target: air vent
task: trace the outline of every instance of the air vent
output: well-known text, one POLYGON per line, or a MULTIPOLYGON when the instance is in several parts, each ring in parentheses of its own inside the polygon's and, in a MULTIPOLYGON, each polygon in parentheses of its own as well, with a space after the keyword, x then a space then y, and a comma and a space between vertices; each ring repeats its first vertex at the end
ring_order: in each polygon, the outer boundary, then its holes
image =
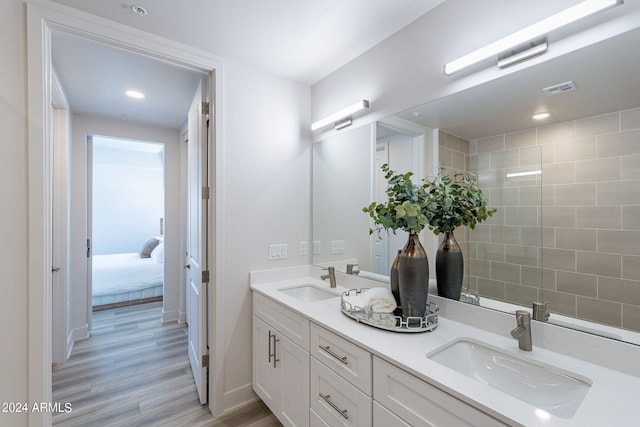
POLYGON ((577 89, 575 85, 571 80, 567 82, 551 86, 543 89, 543 91, 547 93, 547 95, 551 96, 573 91, 577 89))

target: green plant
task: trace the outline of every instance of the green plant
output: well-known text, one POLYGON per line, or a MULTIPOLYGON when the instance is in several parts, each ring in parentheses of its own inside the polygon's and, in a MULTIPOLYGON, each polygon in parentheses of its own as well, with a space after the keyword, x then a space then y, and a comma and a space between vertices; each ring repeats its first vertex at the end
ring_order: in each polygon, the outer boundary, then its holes
POLYGON ((442 171, 436 176, 429 179, 423 179, 421 184, 416 184, 411 179, 413 172, 400 174, 390 169, 388 163, 381 166, 389 185, 386 193, 389 199, 383 203, 372 202, 369 206, 363 208, 363 212, 368 213, 373 220, 376 227, 369 230, 371 235, 374 231, 389 230, 395 232, 398 228, 411 233, 418 233, 427 227, 437 234, 454 231, 458 226, 469 226, 472 230, 479 223, 484 221, 495 213, 496 209, 487 207, 488 201, 474 179, 469 176, 456 173, 453 178, 448 175, 443 175, 442 171))
POLYGON ((419 233, 428 223, 428 219, 425 213, 429 197, 425 191, 424 186, 411 181, 412 171, 401 175, 390 169, 388 164, 384 164, 381 168, 386 173, 385 178, 389 181, 389 186, 386 192, 388 199, 385 203, 372 202, 368 207, 363 208, 364 212, 369 214, 377 226, 369 230, 370 235, 376 230, 379 234, 382 229, 394 231, 400 229, 409 232, 419 233))
POLYGON ((496 209, 487 207, 488 201, 474 178, 461 174, 455 174, 453 178, 448 175, 443 175, 442 171, 435 177, 423 180, 423 187, 428 194, 429 201, 427 205, 428 226, 436 235, 441 233, 454 231, 458 226, 467 226, 474 229, 477 224, 484 221, 495 213, 496 209))

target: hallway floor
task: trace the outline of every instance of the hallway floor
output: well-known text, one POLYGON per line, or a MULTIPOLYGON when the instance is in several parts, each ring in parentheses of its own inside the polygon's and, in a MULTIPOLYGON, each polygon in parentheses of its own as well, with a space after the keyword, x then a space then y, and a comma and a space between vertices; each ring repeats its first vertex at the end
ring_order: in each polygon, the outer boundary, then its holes
POLYGON ((54 426, 156 426, 269 427, 281 425, 261 401, 220 419, 214 418, 207 409, 199 404, 187 353, 187 326, 176 323, 161 324, 162 302, 145 304, 94 312, 91 338, 76 344, 66 366, 53 368, 53 402, 60 402, 63 409, 68 402, 71 406, 72 411, 54 415, 54 426))

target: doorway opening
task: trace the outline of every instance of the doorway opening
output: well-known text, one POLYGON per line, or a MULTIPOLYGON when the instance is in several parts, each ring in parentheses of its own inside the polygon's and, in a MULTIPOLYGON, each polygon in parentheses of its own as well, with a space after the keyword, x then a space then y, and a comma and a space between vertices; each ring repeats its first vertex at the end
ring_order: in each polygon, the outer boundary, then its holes
POLYGON ((165 192, 164 145, 160 143, 141 141, 95 135, 89 137, 90 151, 89 201, 90 247, 91 302, 93 311, 162 300, 164 283, 164 228, 165 192))
MULTIPOLYGON (((52 34, 72 35, 131 53, 198 74, 209 81, 207 94, 213 113, 221 102, 221 93, 215 89, 222 86, 221 62, 206 52, 149 34, 142 37, 132 34, 130 27, 117 24, 107 26, 97 18, 87 14, 70 15, 53 8, 45 8, 35 5, 27 7, 28 81, 28 114, 30 119, 28 152, 29 198, 29 229, 34 231, 30 236, 29 257, 29 322, 28 331, 30 347, 28 362, 30 369, 28 388, 31 401, 51 402, 51 380, 52 314, 60 310, 67 312, 67 319, 60 335, 64 341, 66 349, 90 327, 91 315, 86 312, 87 304, 81 301, 69 303, 68 297, 73 294, 79 301, 86 297, 86 285, 81 287, 85 295, 78 295, 78 287, 67 285, 64 291, 67 297, 67 306, 52 306, 52 274, 53 256, 51 230, 53 226, 51 185, 53 177, 50 165, 52 149, 52 129, 50 109, 52 102, 51 76, 54 72, 52 61, 52 34)), ((210 133, 210 165, 220 165, 215 147, 221 132, 217 115, 212 115, 210 133)), ((207 317, 202 317, 203 330, 207 330, 207 341, 212 344, 222 341, 223 335, 211 319, 212 328, 206 328, 207 317)), ((34 425, 51 425, 51 413, 31 413, 28 422, 34 425)), ((173 298, 180 301, 172 313, 163 312, 163 317, 182 318, 183 313, 177 313, 183 305, 185 295, 178 290, 173 298)), ((219 292, 217 286, 215 292, 207 293, 208 307, 215 307, 219 292)), ((212 231, 203 238, 209 248, 213 248, 218 240, 212 231)), ((92 105, 105 105, 95 98, 100 93, 94 89, 84 93, 91 93, 90 101, 92 105)), ((211 399, 216 405, 209 410, 215 413, 222 413, 222 399, 211 399)), ((210 359, 218 377, 222 368, 214 356, 210 359)), ((216 187, 216 173, 211 173, 207 184, 211 189, 216 187)), ((208 201, 212 208, 207 215, 213 225, 216 220, 214 205, 208 201)), ((222 384, 216 384, 211 392, 216 396, 222 396, 222 384)), ((86 266, 79 260, 87 255, 82 253, 77 264, 86 273, 86 266)), ((73 220, 70 225, 84 228, 84 219, 79 223, 73 220)), ((183 247, 179 230, 178 235, 175 248, 183 247)), ((72 132, 80 132, 74 115, 72 132)), ((205 259, 213 264, 215 253, 209 253, 205 259)), ((96 69, 114 70, 113 63, 96 69)), ((81 281, 86 274, 70 274, 81 281)), ((165 88, 177 88, 174 79, 165 88)), ((156 76, 156 73, 145 71, 145 76, 156 76)), ((74 103, 70 98, 70 111, 75 110, 74 103)), ((118 116, 118 120, 125 120, 131 116, 118 116)), ((170 182, 171 186, 176 187, 180 182, 170 182)), ((169 204, 166 213, 173 208, 174 204, 169 204)), ((175 258, 181 271, 178 254, 175 258)), ((175 204, 176 210, 185 204, 175 204)), ((72 141, 78 141, 77 137, 72 135, 72 141)), ((68 271, 73 273, 73 264, 68 271)), ((68 194, 78 194, 68 190, 68 194)), ((126 126, 126 120, 120 127, 126 126)))

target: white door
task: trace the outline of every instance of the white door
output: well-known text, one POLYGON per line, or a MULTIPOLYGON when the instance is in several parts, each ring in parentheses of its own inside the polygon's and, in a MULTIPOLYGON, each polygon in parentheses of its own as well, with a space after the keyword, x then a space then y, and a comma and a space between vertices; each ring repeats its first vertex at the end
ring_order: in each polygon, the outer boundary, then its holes
POLYGON ((208 186, 207 167, 207 112, 203 110, 203 103, 206 98, 206 81, 202 80, 198 87, 190 108, 188 118, 188 222, 187 273, 188 311, 187 315, 188 329, 188 354, 199 397, 202 404, 206 403, 208 394, 207 385, 208 357, 207 328, 207 277, 203 282, 203 274, 208 276, 207 247, 206 242, 208 207, 208 199, 203 188, 208 186))
MULTIPOLYGON (((381 168, 383 164, 389 163, 389 145, 387 140, 383 142, 378 142, 376 148, 375 170, 376 172, 376 202, 383 203, 387 200, 386 192, 388 185, 385 175, 381 168)), ((390 270, 390 261, 388 238, 387 233, 385 232, 380 234, 380 238, 376 233, 374 243, 374 254, 375 258, 374 262, 375 268, 375 272, 381 274, 388 275, 390 270)), ((395 258, 395 251, 393 253, 395 258)))
POLYGON ((68 232, 68 213, 67 209, 68 197, 68 109, 52 108, 52 241, 52 364, 66 364, 66 330, 67 308, 66 310, 68 272, 67 268, 68 232))

